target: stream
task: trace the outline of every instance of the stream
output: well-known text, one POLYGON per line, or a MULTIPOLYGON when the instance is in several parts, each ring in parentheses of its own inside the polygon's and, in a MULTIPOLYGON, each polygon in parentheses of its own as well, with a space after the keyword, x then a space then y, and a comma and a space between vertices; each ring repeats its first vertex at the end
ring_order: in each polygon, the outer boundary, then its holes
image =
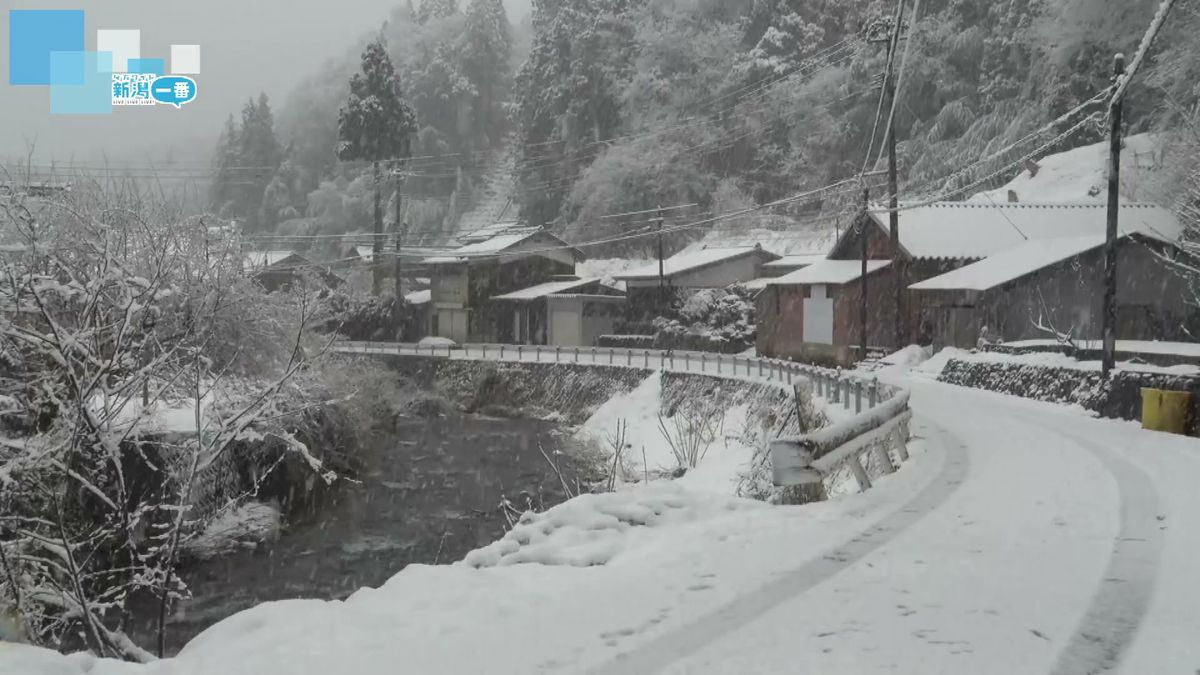
MULTIPOLYGON (((508 525, 500 505, 502 494, 522 510, 531 498, 539 511, 566 499, 559 478, 539 450, 539 444, 551 455, 573 441, 555 424, 543 421, 458 415, 438 418, 400 417, 391 432, 381 432, 365 450, 364 468, 356 483, 344 482, 314 514, 286 524, 278 540, 257 548, 189 565, 180 571, 194 597, 175 606, 167 624, 166 653, 175 654, 187 641, 221 619, 265 601, 295 598, 341 599, 363 586, 378 586, 409 564, 450 563, 502 536, 508 525)), ((155 643, 152 622, 143 620, 133 639, 147 647, 155 643)), ((564 475, 576 475, 567 456, 560 456, 564 475)))

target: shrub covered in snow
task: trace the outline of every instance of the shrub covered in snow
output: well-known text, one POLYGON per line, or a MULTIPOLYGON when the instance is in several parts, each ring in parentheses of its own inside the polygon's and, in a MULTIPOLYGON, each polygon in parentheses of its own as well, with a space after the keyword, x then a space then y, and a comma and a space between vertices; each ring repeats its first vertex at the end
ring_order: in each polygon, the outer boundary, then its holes
POLYGON ((708 351, 720 351, 728 353, 738 353, 754 345, 756 334, 755 306, 752 293, 741 286, 733 286, 727 289, 706 289, 697 291, 683 298, 680 307, 670 316, 657 317, 654 321, 656 346, 686 349, 704 348, 707 342, 708 351))

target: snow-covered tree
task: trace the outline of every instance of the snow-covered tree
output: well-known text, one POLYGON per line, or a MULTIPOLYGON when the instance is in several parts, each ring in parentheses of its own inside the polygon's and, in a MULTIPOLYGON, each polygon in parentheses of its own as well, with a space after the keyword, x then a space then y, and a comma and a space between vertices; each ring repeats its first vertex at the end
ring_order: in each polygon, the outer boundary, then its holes
MULTIPOLYGON (((374 251, 376 260, 382 259, 383 241, 383 218, 381 202, 381 161, 405 159, 410 156, 410 136, 416 129, 415 113, 402 97, 399 79, 383 42, 379 40, 368 45, 362 56, 360 73, 356 73, 351 80, 349 97, 338 117, 339 137, 338 157, 344 160, 363 160, 371 162, 375 187, 374 212, 374 251)), ((378 295, 381 285, 383 268, 375 265, 373 279, 373 290, 378 295)))
POLYGON ((416 12, 416 17, 420 23, 425 23, 432 19, 444 18, 452 15, 457 12, 457 0, 421 0, 416 12))
MULTIPOLYGON (((69 202, 36 201, 20 191, 0 198, 0 231, 27 244, 24 256, 0 264, 0 395, 5 404, 0 431, 0 612, 18 617, 30 641, 53 647, 76 635, 97 654, 144 661, 152 657, 125 636, 133 602, 154 597, 161 603, 159 652, 166 608, 187 589, 173 573, 182 543, 219 510, 195 512, 198 478, 250 436, 271 430, 285 388, 319 349, 309 343, 308 330, 316 305, 301 292, 295 305, 284 297, 267 298, 244 274, 242 256, 227 227, 202 218, 171 220, 167 210, 119 208, 76 191, 69 202), (249 368, 268 368, 271 374, 256 382, 234 379, 249 368)), ((284 430, 280 438, 320 472, 320 464, 284 430)))

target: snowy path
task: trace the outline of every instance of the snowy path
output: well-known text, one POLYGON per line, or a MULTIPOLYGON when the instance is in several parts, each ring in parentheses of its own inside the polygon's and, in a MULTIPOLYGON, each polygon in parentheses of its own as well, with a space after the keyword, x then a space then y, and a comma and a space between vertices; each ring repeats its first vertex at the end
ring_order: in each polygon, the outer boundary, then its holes
POLYGON ((410 567, 379 589, 365 589, 343 602, 297 601, 270 603, 226 620, 192 642, 177 659, 144 667, 64 659, 44 653, 46 668, 7 670, 0 646, 0 672, 141 675, 387 673, 840 673, 1195 673, 1200 666, 1200 587, 1194 567, 1200 555, 1199 441, 1142 431, 1130 423, 1089 419, 1075 410, 917 380, 913 386, 914 460, 867 492, 804 507, 772 507, 688 493, 670 483, 647 489, 643 498, 681 515, 654 527, 627 528, 593 540, 582 529, 576 551, 616 545, 607 565, 592 567, 522 565, 474 570, 468 566, 410 567))
MULTIPOLYGON (((964 484, 940 508, 823 585, 796 596, 666 668, 654 659, 657 650, 687 655, 667 643, 645 645, 624 658, 627 668, 614 667, 610 672, 726 673, 731 672, 1024 672, 1091 673, 1113 669, 1138 637, 1161 643, 1162 638, 1138 626, 1164 624, 1173 632, 1200 631, 1200 616, 1181 614, 1180 594, 1195 600, 1200 588, 1186 573, 1157 584, 1163 533, 1155 482, 1133 462, 1121 457, 1134 450, 1196 465, 1196 441, 1147 434, 1128 424, 1090 420, 1053 407, 932 384, 918 384, 913 405, 920 415, 966 443, 969 469, 964 484), (1175 607, 1166 617, 1154 612, 1156 592, 1159 603, 1175 607)), ((1169 666, 1200 667, 1200 647, 1191 642, 1171 642, 1169 651, 1135 653, 1146 665, 1126 672, 1163 672, 1169 666), (1185 649, 1191 662, 1175 660, 1185 649)), ((1194 532, 1181 532, 1180 550, 1200 552, 1194 532)))

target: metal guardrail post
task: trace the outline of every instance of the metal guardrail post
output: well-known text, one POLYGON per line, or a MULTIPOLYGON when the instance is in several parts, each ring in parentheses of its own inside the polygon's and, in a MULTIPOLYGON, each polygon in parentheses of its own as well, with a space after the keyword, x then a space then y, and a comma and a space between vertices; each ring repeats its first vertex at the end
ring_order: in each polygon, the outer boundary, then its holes
POLYGON ((854 382, 855 404, 855 410, 856 414, 862 412, 863 386, 862 381, 856 379, 854 382))
POLYGON ((705 371, 706 359, 706 354, 702 353, 700 355, 701 372, 703 373, 705 371))
POLYGON ((669 369, 674 370, 675 368, 675 361, 674 352, 672 351, 668 353, 669 365, 669 369))
POLYGON ((878 377, 872 379, 868 386, 868 407, 873 408, 877 405, 878 399, 878 377))
POLYGON ((721 355, 717 354, 715 358, 716 364, 716 370, 717 374, 721 374, 721 355))
POLYGON ((579 347, 577 346, 575 347, 574 348, 574 361, 577 365, 579 362, 579 358, 580 354, 579 347))
POLYGON ((555 363, 559 363, 560 361, 560 357, 561 347, 556 345, 555 348, 555 363))
POLYGON ((843 405, 844 409, 849 410, 850 406, 850 396, 851 384, 849 378, 844 379, 845 386, 845 390, 843 398, 842 396, 843 405))
POLYGON ((788 384, 791 385, 793 381, 794 370, 795 369, 789 366, 787 369, 788 374, 787 379, 788 384))
POLYGON ((853 456, 848 462, 858 485, 859 485, 860 491, 864 491, 873 486, 858 456, 853 456))
POLYGON ((523 347, 522 345, 518 345, 517 350, 517 360, 522 362, 523 358, 523 347))
POLYGON ((644 368, 649 368, 649 358, 650 354, 649 350, 645 350, 644 353, 644 368))
POLYGON ((763 361, 760 357, 758 360, 758 374, 759 378, 763 378, 763 361))
POLYGON ((906 445, 905 438, 907 426, 903 423, 894 431, 893 438, 893 443, 897 452, 897 455, 901 462, 906 462, 909 458, 909 454, 906 445))
POLYGON ((610 348, 609 351, 609 365, 613 365, 615 357, 615 348, 610 348))
POLYGON ((632 366, 632 349, 627 349, 627 366, 632 366))
POLYGON ((887 439, 880 439, 879 442, 873 443, 873 450, 881 467, 885 473, 890 474, 895 472, 896 468, 892 462, 890 455, 887 448, 887 439))
POLYGON ((505 345, 501 343, 500 348, 500 354, 499 358, 502 360, 504 359, 505 345))

